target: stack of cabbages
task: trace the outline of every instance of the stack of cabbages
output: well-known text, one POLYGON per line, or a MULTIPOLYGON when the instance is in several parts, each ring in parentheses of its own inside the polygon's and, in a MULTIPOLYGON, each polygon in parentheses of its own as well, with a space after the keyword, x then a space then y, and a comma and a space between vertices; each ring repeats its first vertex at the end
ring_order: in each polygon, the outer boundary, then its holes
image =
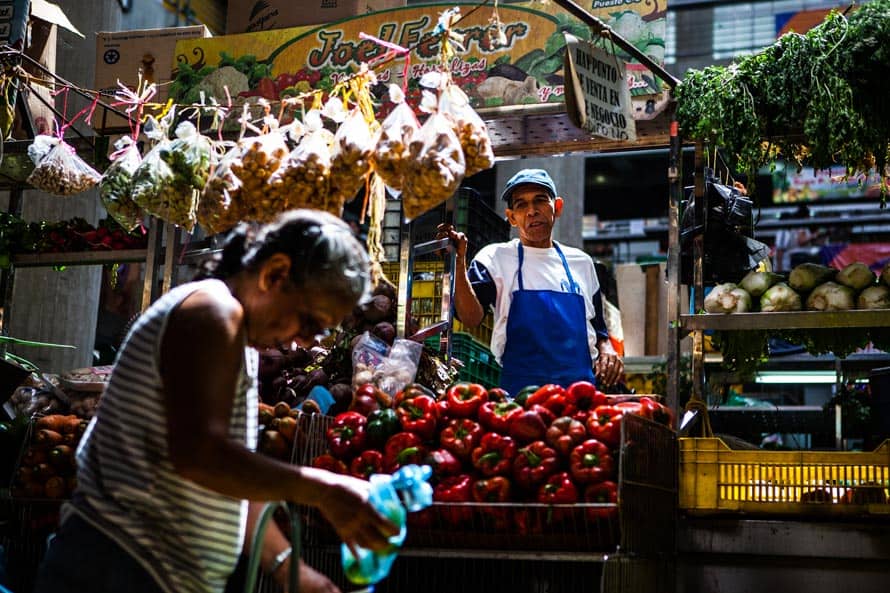
POLYGON ((880 275, 876 275, 867 265, 861 262, 854 262, 840 270, 813 263, 800 264, 793 269, 786 280, 782 275, 771 272, 751 271, 738 283, 725 283, 716 285, 704 299, 704 310, 709 313, 772 312, 809 310, 814 311, 840 311, 856 309, 890 309, 890 263, 885 265, 880 275))

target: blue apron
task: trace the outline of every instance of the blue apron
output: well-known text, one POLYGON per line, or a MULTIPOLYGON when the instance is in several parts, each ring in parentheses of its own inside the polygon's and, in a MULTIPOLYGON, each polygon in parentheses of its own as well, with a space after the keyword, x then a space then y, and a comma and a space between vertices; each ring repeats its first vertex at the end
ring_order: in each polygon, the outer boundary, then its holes
POLYGON ((518 248, 518 290, 514 291, 507 321, 505 350, 501 358, 503 368, 500 386, 514 396, 525 386, 552 383, 567 386, 574 382, 582 380, 595 382, 588 340, 588 321, 584 297, 573 278, 565 257, 559 246, 554 241, 554 246, 561 259, 567 276, 570 292, 547 290, 524 290, 522 270, 525 253, 521 243, 518 248))

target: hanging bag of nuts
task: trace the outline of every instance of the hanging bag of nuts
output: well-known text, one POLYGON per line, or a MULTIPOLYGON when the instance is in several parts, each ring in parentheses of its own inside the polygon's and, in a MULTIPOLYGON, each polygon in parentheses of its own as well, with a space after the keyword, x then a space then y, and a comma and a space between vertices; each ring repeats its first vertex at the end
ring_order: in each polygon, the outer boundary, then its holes
MULTIPOLYGON (((442 113, 435 111, 426 121, 409 145, 410 158, 408 163, 402 195, 402 207, 405 218, 411 220, 446 200, 457 190, 464 177, 466 169, 464 157, 460 142, 454 131, 452 122, 442 113)), ((435 95, 424 90, 424 103, 427 109, 435 109, 435 95)))
POLYGON ((304 118, 306 133, 288 157, 285 162, 272 176, 269 182, 273 203, 285 205, 290 208, 307 208, 330 211, 339 216, 329 204, 329 186, 331 171, 331 160, 330 143, 333 135, 323 127, 320 111, 311 109, 304 118))
POLYGON ((137 145, 132 137, 124 136, 115 143, 116 152, 111 155, 112 163, 105 172, 99 184, 100 197, 105 208, 109 215, 125 229, 131 231, 142 224, 144 212, 132 199, 132 194, 135 172, 143 159, 137 145))
POLYGON ((335 133, 332 154, 330 193, 331 208, 342 211, 343 205, 354 198, 363 185, 371 168, 370 157, 374 150, 374 140, 369 123, 359 108, 354 108, 348 114, 335 133))
POLYGON ((375 172, 390 188, 401 191, 404 185, 404 178, 407 168, 407 163, 410 158, 408 146, 412 139, 416 136, 420 129, 420 125, 411 107, 406 103, 404 94, 399 86, 394 84, 389 87, 390 100, 396 105, 390 113, 381 124, 380 130, 375 141, 375 148, 370 158, 372 166, 375 172))
POLYGON ((242 198, 242 185, 240 179, 233 173, 232 166, 241 159, 241 148, 236 145, 231 147, 224 155, 215 166, 202 192, 197 211, 197 223, 210 235, 228 231, 244 218, 245 207, 242 198))
POLYGON ((45 135, 37 135, 27 153, 36 166, 26 181, 35 188, 57 196, 68 196, 80 193, 94 187, 101 178, 100 174, 76 154, 75 150, 60 137, 45 135))
POLYGON ((439 110, 454 121, 456 131, 465 157, 466 167, 465 176, 470 176, 490 168, 494 165, 495 157, 491 141, 486 124, 472 107, 467 96, 459 86, 450 81, 445 87, 439 101, 439 110))
POLYGON ((232 163, 232 170, 242 184, 241 198, 245 206, 245 219, 266 222, 271 220, 277 214, 286 210, 288 206, 288 196, 279 192, 272 192, 269 181, 287 159, 289 151, 284 136, 277 128, 277 123, 269 132, 255 137, 245 138, 240 141, 241 157, 232 163))

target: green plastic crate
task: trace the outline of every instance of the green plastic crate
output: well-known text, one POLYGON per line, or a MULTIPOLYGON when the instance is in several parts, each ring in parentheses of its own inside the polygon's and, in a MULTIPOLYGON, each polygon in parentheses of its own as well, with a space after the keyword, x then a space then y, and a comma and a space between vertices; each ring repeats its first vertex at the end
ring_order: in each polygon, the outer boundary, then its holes
MULTIPOLYGON (((494 356, 488 348, 468 334, 460 332, 454 332, 451 337, 452 341, 452 357, 461 361, 463 365, 459 373, 458 380, 481 384, 487 388, 498 387, 500 382, 501 368, 497 363, 494 356)), ((426 344, 435 350, 439 348, 439 336, 434 336, 427 339, 426 344)))

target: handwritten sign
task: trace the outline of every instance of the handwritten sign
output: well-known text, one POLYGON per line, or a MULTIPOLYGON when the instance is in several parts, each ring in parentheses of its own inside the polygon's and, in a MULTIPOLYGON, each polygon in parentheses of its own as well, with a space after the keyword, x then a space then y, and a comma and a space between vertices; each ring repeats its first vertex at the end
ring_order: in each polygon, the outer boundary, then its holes
POLYGON ((630 94, 627 82, 625 63, 591 43, 566 34, 566 101, 568 114, 574 124, 594 135, 613 140, 636 141, 636 131, 630 94))

